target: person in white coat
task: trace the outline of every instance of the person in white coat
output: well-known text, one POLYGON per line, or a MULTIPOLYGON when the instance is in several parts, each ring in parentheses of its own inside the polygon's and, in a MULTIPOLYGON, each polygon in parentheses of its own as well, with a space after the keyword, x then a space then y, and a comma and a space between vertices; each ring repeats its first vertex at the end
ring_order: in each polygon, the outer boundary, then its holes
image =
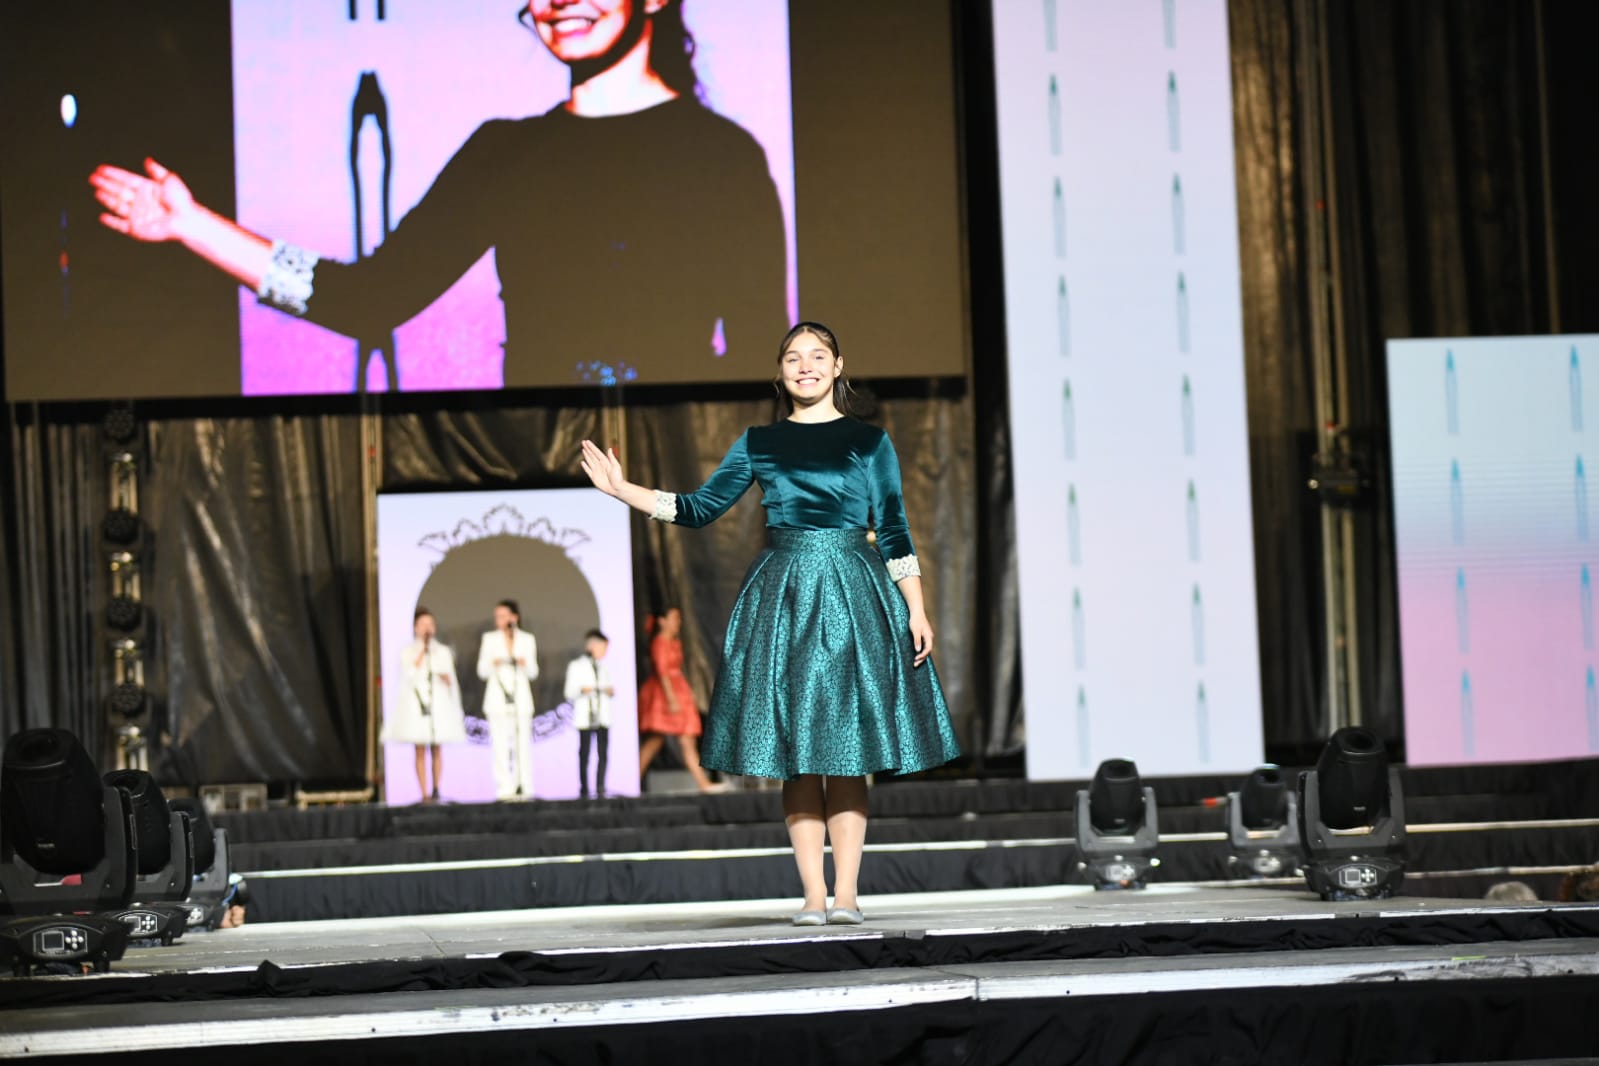
POLYGON ((608 638, 596 628, 585 635, 585 653, 568 664, 563 694, 573 707, 573 718, 579 737, 580 798, 589 798, 588 766, 591 743, 596 747, 596 795, 605 799, 611 700, 616 693, 604 661, 608 647, 608 638))
POLYGON ((418 606, 413 617, 414 640, 401 651, 399 691, 383 727, 383 741, 415 744, 415 772, 423 802, 439 802, 443 766, 442 745, 463 742, 466 738, 455 660, 452 649, 436 640, 436 620, 426 607, 418 606), (427 774, 428 755, 431 753, 432 784, 430 789, 427 774))
POLYGON ((539 675, 535 637, 519 627, 519 610, 514 600, 502 600, 494 607, 495 630, 482 635, 478 663, 478 676, 485 682, 484 711, 489 726, 497 800, 530 799, 533 791, 531 730, 534 706, 530 684, 539 675))

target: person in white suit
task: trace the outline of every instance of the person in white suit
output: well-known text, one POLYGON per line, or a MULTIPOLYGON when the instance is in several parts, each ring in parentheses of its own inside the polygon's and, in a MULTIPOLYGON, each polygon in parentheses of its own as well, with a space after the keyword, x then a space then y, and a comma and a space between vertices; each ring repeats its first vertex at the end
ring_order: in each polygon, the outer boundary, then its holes
POLYGON ((417 606, 413 619, 414 640, 401 651, 399 692, 383 728, 383 741, 415 744, 415 772, 423 802, 439 802, 443 764, 442 745, 463 742, 466 738, 455 660, 452 649, 436 640, 436 619, 426 607, 417 606), (432 764, 432 787, 428 786, 427 767, 429 752, 432 764))
POLYGON ((530 683, 539 676, 535 637, 519 627, 519 609, 514 600, 502 600, 494 607, 495 630, 482 635, 478 663, 478 676, 485 682, 484 711, 489 727, 497 800, 530 799, 533 791, 531 729, 534 707, 530 683))
POLYGON ((592 742, 596 749, 596 795, 602 799, 606 797, 606 780, 611 701, 615 690, 604 662, 608 646, 608 638, 596 628, 585 635, 585 653, 568 664, 563 694, 573 707, 573 718, 579 737, 580 799, 589 798, 588 771, 589 752, 592 742))

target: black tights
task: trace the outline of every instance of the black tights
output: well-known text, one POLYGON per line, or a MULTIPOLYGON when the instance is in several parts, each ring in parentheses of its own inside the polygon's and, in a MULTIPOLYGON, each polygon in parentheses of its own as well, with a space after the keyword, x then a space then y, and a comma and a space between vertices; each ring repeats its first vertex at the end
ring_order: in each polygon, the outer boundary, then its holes
POLYGON ((596 781, 598 794, 604 796, 605 789, 608 749, 608 727, 598 727, 594 729, 579 730, 580 745, 579 760, 581 794, 586 797, 589 793, 588 780, 588 765, 591 740, 597 738, 597 772, 596 781))

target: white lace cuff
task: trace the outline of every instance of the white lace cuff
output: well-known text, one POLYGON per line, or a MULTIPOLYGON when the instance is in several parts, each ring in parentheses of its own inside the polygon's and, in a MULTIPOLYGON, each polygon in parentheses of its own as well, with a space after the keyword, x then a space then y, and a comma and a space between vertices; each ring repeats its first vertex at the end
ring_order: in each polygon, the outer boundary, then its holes
POLYGON ((314 253, 283 241, 274 241, 269 265, 256 292, 260 301, 278 309, 297 315, 305 316, 313 288, 313 274, 320 257, 314 253))
POLYGON ((654 507, 650 516, 652 520, 671 523, 676 521, 677 513, 677 494, 655 490, 654 507))
POLYGON ((921 572, 917 557, 912 554, 900 558, 887 560, 886 565, 890 576, 893 581, 897 582, 907 577, 914 576, 921 577, 921 572))

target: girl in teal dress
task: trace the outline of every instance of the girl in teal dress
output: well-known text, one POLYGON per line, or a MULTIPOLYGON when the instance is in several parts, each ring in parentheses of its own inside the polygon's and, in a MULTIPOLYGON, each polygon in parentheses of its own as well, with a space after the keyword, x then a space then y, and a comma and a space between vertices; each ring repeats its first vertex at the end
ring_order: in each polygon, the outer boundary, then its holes
POLYGON ((898 459, 886 432, 844 415, 847 381, 834 334, 818 323, 802 322, 789 332, 778 352, 783 419, 746 430, 700 490, 681 495, 627 483, 615 454, 583 441, 582 466, 597 488, 658 520, 699 528, 725 513, 754 482, 761 486, 770 542, 750 567, 732 614, 700 751, 704 767, 745 775, 782 779, 785 816, 805 894, 795 925, 857 924, 863 920, 855 892, 867 821, 866 775, 886 770, 907 773, 942 765, 960 753, 931 658, 934 636, 924 608, 920 572, 904 513, 898 459), (833 907, 828 908, 822 851, 830 837, 834 859, 833 907), (867 535, 868 525, 875 527, 875 551, 867 535))

